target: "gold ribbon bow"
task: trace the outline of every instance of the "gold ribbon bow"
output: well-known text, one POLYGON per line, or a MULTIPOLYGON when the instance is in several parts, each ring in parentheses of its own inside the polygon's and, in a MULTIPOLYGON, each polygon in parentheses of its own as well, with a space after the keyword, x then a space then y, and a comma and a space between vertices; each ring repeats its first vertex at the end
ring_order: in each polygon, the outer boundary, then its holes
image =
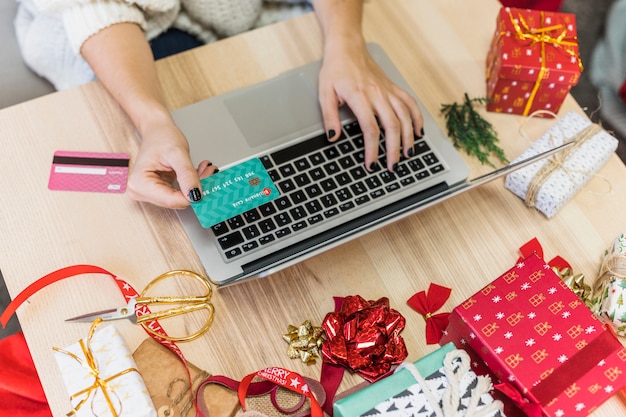
POLYGON ((574 274, 571 268, 560 268, 553 267, 552 269, 571 290, 577 295, 580 300, 584 302, 587 307, 591 308, 593 305, 593 291, 590 285, 586 284, 584 274, 574 274))
POLYGON ((118 417, 121 412, 122 403, 119 397, 109 383, 113 380, 123 375, 133 372, 140 372, 134 368, 126 369, 104 379, 100 377, 99 372, 98 365, 90 346, 92 338, 96 328, 102 320, 100 318, 95 320, 90 329, 86 343, 82 338, 79 342, 85 358, 85 361, 73 353, 53 346, 54 350, 67 355, 74 359, 94 377, 94 381, 92 385, 70 396, 70 401, 84 395, 84 397, 66 416, 74 416, 84 404, 91 396, 91 405, 92 411, 95 416, 94 405, 95 396, 97 393, 97 389, 101 390, 107 403, 109 409, 114 417, 118 417), (117 408, 113 402, 113 397, 117 402, 117 408))
POLYGON ((283 338, 289 345, 287 352, 288 356, 292 359, 299 357, 304 363, 309 364, 315 363, 317 357, 320 357, 320 353, 322 344, 325 339, 324 331, 321 327, 313 326, 309 320, 308 320, 298 327, 291 325, 288 326, 288 333, 284 334, 283 338))
MULTIPOLYGON (((577 59, 580 70, 583 71, 582 61, 576 51, 564 47, 569 46, 573 47, 577 46, 577 37, 566 38, 568 30, 561 24, 554 25, 546 27, 541 27, 536 29, 530 28, 523 17, 519 15, 517 21, 509 11, 510 19, 518 38, 523 41, 530 41, 530 44, 540 43, 541 49, 541 67, 536 81, 526 104, 523 114, 525 116, 529 114, 536 95, 540 87, 542 81, 548 69, 546 66, 546 44, 562 49, 571 56, 577 59), (550 35, 551 33, 561 30, 557 36, 550 35)), ((541 21, 545 22, 545 13, 541 10, 541 21)))

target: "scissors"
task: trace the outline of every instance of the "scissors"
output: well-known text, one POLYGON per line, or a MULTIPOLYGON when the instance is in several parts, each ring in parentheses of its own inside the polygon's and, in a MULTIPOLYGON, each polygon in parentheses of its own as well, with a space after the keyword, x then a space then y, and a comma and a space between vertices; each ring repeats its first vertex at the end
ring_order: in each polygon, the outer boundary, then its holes
POLYGON ((206 279, 194 272, 185 270, 173 270, 160 275, 151 281, 136 298, 131 298, 127 304, 118 308, 95 312, 71 318, 65 321, 88 322, 100 318, 104 321, 128 318, 134 323, 140 325, 148 332, 154 335, 167 340, 177 342, 191 341, 199 337, 207 331, 212 323, 214 315, 214 307, 210 301, 212 294, 212 288, 206 279), (149 322, 160 319, 164 319, 205 309, 209 312, 205 323, 199 330, 188 335, 173 337, 155 331, 148 326, 149 322), (207 292, 203 295, 191 296, 144 296, 158 282, 181 276, 188 277, 200 282, 207 292), (178 305, 178 306, 163 310, 140 315, 136 315, 138 306, 163 305, 178 305))

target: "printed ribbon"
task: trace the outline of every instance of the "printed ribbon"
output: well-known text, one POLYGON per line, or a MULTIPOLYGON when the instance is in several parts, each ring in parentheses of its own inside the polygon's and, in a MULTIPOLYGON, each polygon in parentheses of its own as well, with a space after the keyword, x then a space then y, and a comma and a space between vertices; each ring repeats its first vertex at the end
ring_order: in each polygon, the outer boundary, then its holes
MULTIPOLYGON (((61 280, 83 274, 102 274, 111 277, 120 290, 126 303, 132 298, 136 298, 140 295, 132 286, 122 279, 110 272, 100 267, 91 265, 73 265, 55 271, 39 279, 28 286, 12 300, 0 317, 0 324, 5 328, 8 321, 19 306, 38 291, 49 285, 61 280)), ((191 376, 188 364, 180 348, 173 342, 158 336, 167 336, 166 332, 156 320, 146 322, 146 326, 150 328, 154 333, 146 331, 152 338, 169 349, 177 355, 185 367, 189 384, 191 386, 191 376)), ((143 306, 135 312, 138 316, 150 313, 148 306, 143 306)))
POLYGON ((451 289, 432 283, 429 286, 428 293, 421 291, 413 295, 407 302, 408 305, 422 315, 426 323, 426 338, 427 344, 437 344, 441 338, 445 330, 448 326, 450 313, 439 313, 435 314, 445 303, 448 299, 451 293, 451 289))
MULTIPOLYGON (((301 395, 301 400, 290 408, 286 408, 279 404, 277 397, 278 390, 281 386, 271 380, 267 380, 251 382, 245 388, 245 397, 253 396, 252 397, 265 395, 269 394, 272 404, 280 413, 297 417, 307 417, 311 415, 310 409, 299 411, 303 406, 308 397, 305 395, 301 395)), ((196 391, 196 400, 198 407, 198 411, 203 415, 209 416, 209 411, 204 401, 202 394, 205 387, 209 384, 217 384, 229 389, 238 393, 243 382, 240 382, 225 376, 212 375, 201 382, 196 391)), ((317 404, 324 404, 326 400, 325 392, 321 384, 313 379, 306 377, 302 377, 308 389, 314 396, 317 404)))
POLYGON ((75 360, 91 374, 94 378, 94 383, 90 386, 70 396, 70 400, 86 395, 67 415, 71 416, 77 413, 84 403, 91 397, 91 407, 94 414, 93 406, 97 393, 97 389, 101 390, 109 409, 114 417, 118 417, 121 412, 122 404, 120 399, 109 382, 115 379, 131 372, 140 372, 134 368, 129 368, 121 371, 104 379, 101 378, 96 359, 91 349, 91 341, 97 326, 103 321, 100 318, 95 320, 90 329, 88 335, 86 343, 82 338, 79 342, 85 359, 84 361, 78 356, 73 353, 60 348, 55 347, 52 349, 69 356, 75 360), (119 412, 114 405, 110 393, 114 396, 118 403, 119 412))
POLYGON ((269 367, 251 374, 243 378, 238 388, 238 396, 240 403, 245 412, 245 399, 250 385, 255 377, 259 377, 272 382, 282 387, 297 393, 310 400, 311 413, 311 417, 325 417, 322 409, 312 392, 307 382, 303 377, 296 373, 286 369, 278 367, 269 367))

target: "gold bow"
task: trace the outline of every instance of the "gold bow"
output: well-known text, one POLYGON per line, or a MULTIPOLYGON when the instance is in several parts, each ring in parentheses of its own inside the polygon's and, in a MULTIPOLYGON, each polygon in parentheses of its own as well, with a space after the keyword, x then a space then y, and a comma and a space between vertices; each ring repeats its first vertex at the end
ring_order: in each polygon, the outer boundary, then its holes
POLYGON ((86 343, 82 338, 79 342, 85 358, 85 361, 73 353, 53 346, 54 350, 67 355, 71 357, 75 360, 82 366, 94 377, 94 381, 92 385, 70 396, 70 401, 84 395, 84 397, 67 415, 68 417, 76 414, 83 405, 91 398, 91 404, 92 412, 95 414, 93 409, 95 396, 99 388, 103 394, 111 413, 114 417, 118 417, 122 407, 121 400, 115 392, 113 388, 109 383, 113 380, 121 376, 131 372, 140 372, 134 368, 126 369, 104 379, 100 378, 98 365, 90 346, 92 338, 96 328, 103 319, 97 318, 91 326, 86 343), (117 402, 117 408, 113 403, 113 397, 117 402))
POLYGON ((553 267, 552 269, 571 290, 577 295, 580 300, 584 302, 587 307, 591 308, 593 305, 593 291, 590 285, 586 284, 584 274, 574 274, 571 268, 561 268, 553 267))
MULTIPOLYGON (((577 37, 566 38, 568 30, 560 24, 534 29, 530 28, 521 14, 516 21, 511 12, 509 12, 509 16, 518 38, 523 41, 530 41, 531 45, 537 43, 541 44, 541 67, 537 79, 526 104, 523 114, 525 116, 529 114, 536 95, 547 70, 546 63, 546 53, 545 48, 546 44, 559 48, 567 46, 577 47, 577 37), (550 35, 552 32, 561 30, 557 36, 550 35)), ((582 61, 576 51, 566 48, 561 48, 569 55, 576 58, 581 72, 583 71, 582 61)), ((545 18, 545 13, 541 10, 541 21, 544 22, 545 18)))
POLYGON ((288 356, 292 359, 299 357, 304 363, 309 364, 315 363, 317 357, 320 357, 320 352, 322 344, 325 338, 324 332, 321 327, 313 326, 309 320, 308 320, 298 327, 291 325, 288 326, 288 333, 284 334, 283 338, 289 345, 287 352, 288 356))

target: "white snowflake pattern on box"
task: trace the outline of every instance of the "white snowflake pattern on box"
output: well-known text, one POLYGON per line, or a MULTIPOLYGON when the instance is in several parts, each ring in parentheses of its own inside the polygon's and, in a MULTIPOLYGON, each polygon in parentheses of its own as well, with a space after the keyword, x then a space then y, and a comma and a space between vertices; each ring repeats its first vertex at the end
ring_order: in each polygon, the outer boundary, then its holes
MULTIPOLYGON (((361 414, 361 417, 433 417, 436 413, 427 396, 419 383, 415 383, 400 393, 385 401, 380 403, 366 413, 361 414)), ((459 384, 460 405, 454 417, 465 417, 472 393, 478 383, 478 377, 473 371, 469 370, 461 376, 459 384)), ((425 379, 426 384, 441 409, 442 400, 449 383, 443 367, 425 379)), ((476 410, 480 414, 481 409, 493 403, 494 399, 488 392, 480 396, 476 410)), ((496 409, 486 414, 482 417, 505 417, 501 410, 496 409)), ((457 368, 461 365, 457 359, 454 363, 457 368)))
MULTIPOLYGON (((592 177, 596 173, 603 167, 617 148, 618 140, 605 131, 600 131, 570 152, 563 163, 563 167, 557 168, 540 187, 536 195, 534 206, 550 219, 585 186, 592 177)), ((512 162, 517 162, 553 148, 575 137, 592 124, 589 120, 575 112, 570 111, 563 117, 528 149, 512 162)), ((551 163, 549 159, 544 159, 507 175, 504 187, 526 201, 527 192, 539 171, 547 164, 551 163)))
MULTIPOLYGON (((157 413, 142 377, 139 372, 133 371, 111 379, 108 383, 110 388, 109 393, 115 408, 115 415, 111 410, 103 394, 101 389, 93 390, 86 402, 81 405, 75 416, 109 416, 128 417, 156 417, 157 413)), ((137 369, 137 366, 124 340, 115 327, 111 325, 95 331, 89 346, 97 364, 100 378, 104 380, 128 369, 137 369)), ((79 342, 61 350, 55 350, 54 354, 69 396, 73 396, 94 384, 95 379, 85 366, 81 365, 77 360, 63 351, 72 353, 85 362, 85 357, 79 342)), ((80 395, 70 401, 75 408, 87 395, 80 395)))

